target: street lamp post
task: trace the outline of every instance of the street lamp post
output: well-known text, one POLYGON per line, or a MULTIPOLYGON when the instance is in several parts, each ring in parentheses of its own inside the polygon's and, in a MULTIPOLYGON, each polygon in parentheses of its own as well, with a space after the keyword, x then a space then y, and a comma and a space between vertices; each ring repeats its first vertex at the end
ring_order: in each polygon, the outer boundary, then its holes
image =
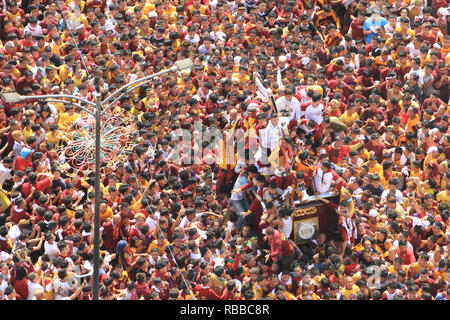
POLYGON ((94 266, 93 275, 94 279, 93 292, 93 296, 96 301, 99 297, 99 268, 100 234, 100 190, 100 169, 101 165, 100 160, 100 155, 101 139, 100 135, 101 123, 101 109, 102 107, 101 102, 98 98, 95 113, 95 177, 94 220, 94 266))
POLYGON ((99 268, 100 234, 100 175, 101 161, 100 157, 101 145, 101 117, 126 93, 130 90, 126 90, 134 85, 133 90, 147 83, 154 78, 171 72, 180 71, 192 68, 193 62, 190 58, 175 62, 173 67, 169 69, 147 76, 140 78, 129 83, 116 90, 102 102, 98 96, 96 103, 74 95, 52 95, 22 96, 16 92, 4 93, 0 94, 3 101, 7 103, 16 103, 33 99, 54 99, 67 98, 76 100, 95 108, 94 112, 83 106, 70 101, 60 100, 53 101, 75 105, 95 118, 95 177, 94 232, 94 251, 93 290, 93 299, 98 301, 99 295, 99 268), (103 107, 108 104, 106 109, 103 107))

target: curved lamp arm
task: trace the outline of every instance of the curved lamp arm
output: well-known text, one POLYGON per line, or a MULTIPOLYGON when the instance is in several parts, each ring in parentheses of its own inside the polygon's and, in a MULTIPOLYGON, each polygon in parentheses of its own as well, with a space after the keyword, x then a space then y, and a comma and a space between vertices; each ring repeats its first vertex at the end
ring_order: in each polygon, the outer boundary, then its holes
MULTIPOLYGON (((98 106, 95 103, 85 99, 81 97, 70 95, 61 94, 55 95, 43 95, 27 96, 23 96, 19 94, 16 92, 12 92, 8 93, 2 93, 1 96, 4 101, 8 103, 15 103, 27 100, 38 99, 56 98, 54 99, 63 98, 67 98, 74 99, 92 106, 94 107, 98 106)), ((69 101, 66 102, 69 103, 69 101)))

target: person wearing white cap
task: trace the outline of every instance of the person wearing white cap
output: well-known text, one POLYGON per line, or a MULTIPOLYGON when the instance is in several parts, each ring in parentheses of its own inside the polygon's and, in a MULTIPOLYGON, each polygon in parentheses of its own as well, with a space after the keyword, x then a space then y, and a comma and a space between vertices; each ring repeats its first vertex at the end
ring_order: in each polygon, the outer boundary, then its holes
POLYGON ((448 33, 448 23, 447 21, 450 14, 450 9, 442 7, 443 8, 439 8, 437 12, 437 22, 442 33, 442 34, 447 35, 448 33))
POLYGON ((432 146, 428 148, 426 158, 425 156, 423 168, 424 166, 424 168, 429 164, 433 162, 436 162, 439 158, 439 152, 437 146, 432 146))
POLYGON ((370 228, 375 230, 377 229, 376 227, 378 223, 377 219, 379 214, 378 210, 376 209, 371 209, 369 212, 369 218, 367 222, 369 224, 370 228))
MULTIPOLYGON (((8 286, 8 281, 5 281, 8 279, 4 279, 2 276, 0 279, 0 299, 3 300, 3 298, 5 290, 8 286)), ((2 262, 1 265, 0 263, 2 270, 4 267, 8 268, 6 264, 2 262)), ((7 254, 5 252, 1 252, 2 256, 4 253, 7 254)), ((8 253, 7 255, 9 256, 8 253)), ((9 269, 7 270, 9 271, 9 269)), ((9 272, 7 273, 9 274, 9 272)))
POLYGON ((362 206, 363 204, 361 198, 363 191, 361 187, 361 186, 363 182, 361 178, 357 177, 352 177, 349 182, 349 186, 350 190, 352 193, 352 197, 354 198, 355 202, 355 206, 358 208, 362 206))

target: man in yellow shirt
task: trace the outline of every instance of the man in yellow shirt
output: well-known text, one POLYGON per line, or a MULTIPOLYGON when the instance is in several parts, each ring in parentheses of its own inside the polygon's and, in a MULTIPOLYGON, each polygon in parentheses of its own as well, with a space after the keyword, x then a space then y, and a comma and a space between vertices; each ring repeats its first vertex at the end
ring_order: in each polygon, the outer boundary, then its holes
POLYGON ((367 162, 369 169, 369 173, 376 173, 380 174, 382 171, 382 167, 377 161, 377 159, 375 155, 371 155, 369 158, 368 163, 367 162))
POLYGON ((139 23, 139 28, 137 32, 138 35, 141 36, 149 37, 153 34, 153 30, 154 29, 150 28, 150 22, 149 20, 144 18, 139 23))
POLYGON ((244 66, 239 66, 239 68, 238 73, 234 73, 232 77, 238 80, 241 86, 242 86, 243 83, 250 81, 250 78, 248 74, 248 67, 244 66))
POLYGON ((446 186, 446 190, 443 190, 438 193, 436 197, 436 199, 438 202, 442 202, 446 204, 448 206, 450 206, 450 182, 447 182, 446 186))
POLYGON ((194 10, 199 10, 201 15, 209 15, 210 11, 206 5, 201 4, 201 0, 193 0, 192 4, 187 7, 188 13, 191 17, 194 10))
POLYGON ((59 69, 59 76, 61 80, 61 81, 65 81, 73 70, 73 65, 74 57, 71 55, 66 55, 64 59, 65 64, 62 65, 59 69))
POLYGON ((137 6, 141 8, 144 16, 148 17, 149 12, 153 11, 155 8, 153 1, 142 0, 138 0, 136 6, 137 8, 137 6))
POLYGON ((418 108, 411 106, 412 107, 408 108, 407 115, 409 118, 406 125, 406 132, 415 132, 415 131, 417 128, 418 130, 417 125, 420 121, 420 118, 418 114, 418 108))
POLYGON ((46 75, 41 79, 40 83, 42 86, 44 91, 50 92, 51 88, 54 86, 60 86, 61 82, 61 80, 57 74, 55 68, 51 66, 47 66, 45 69, 46 75))
POLYGON ((353 103, 349 103, 347 107, 347 110, 340 116, 340 120, 346 124, 348 126, 346 127, 351 127, 356 120, 359 120, 359 116, 357 112, 356 113, 356 108, 354 104, 353 103))
POLYGON ((344 296, 345 298, 345 300, 355 300, 357 299, 357 295, 360 291, 359 287, 358 286, 354 284, 353 279, 352 277, 347 277, 345 280, 345 285, 343 289, 341 290, 340 294, 344 296))
POLYGON ((163 8, 165 12, 169 17, 176 11, 176 7, 172 5, 171 4, 170 0, 163 0, 163 8))
POLYGON ((401 35, 404 42, 409 43, 414 39, 414 33, 409 27, 409 20, 405 18, 401 18, 400 21, 400 27, 397 28, 393 31, 396 32, 400 32, 401 35))
POLYGON ((410 276, 415 278, 420 275, 420 273, 423 269, 427 269, 429 271, 433 271, 434 267, 432 263, 430 262, 429 261, 429 257, 427 253, 421 253, 419 257, 418 256, 418 260, 410 265, 410 276))
POLYGON ((70 105, 66 105, 66 112, 62 114, 59 120, 58 125, 62 130, 65 130, 71 126, 79 116, 79 114, 75 113, 74 107, 73 106, 69 104, 70 105))

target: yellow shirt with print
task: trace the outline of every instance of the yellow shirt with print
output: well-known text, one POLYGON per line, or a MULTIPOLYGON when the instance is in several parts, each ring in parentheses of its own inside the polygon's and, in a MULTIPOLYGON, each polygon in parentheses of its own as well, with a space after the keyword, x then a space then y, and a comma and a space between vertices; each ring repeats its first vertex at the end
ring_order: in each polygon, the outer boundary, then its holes
POLYGON ((59 128, 64 129, 66 129, 74 123, 74 121, 80 116, 76 113, 74 113, 71 117, 68 113, 64 112, 60 117, 58 124, 59 128))
MULTIPOLYGON (((415 276, 419 274, 423 270, 423 266, 422 268, 417 261, 410 265, 410 270, 411 276, 415 276)), ((433 271, 434 267, 432 263, 430 262, 429 262, 426 268, 429 271, 433 271)))
POLYGON ((129 206, 130 210, 136 212, 134 213, 140 212, 140 211, 142 207, 141 199, 139 200, 138 200, 133 204, 129 206))
POLYGON ((40 82, 41 86, 46 87, 50 87, 55 85, 60 86, 61 82, 61 80, 60 78, 56 73, 53 78, 49 78, 46 76, 43 77, 40 82))
POLYGON ((59 69, 59 76, 61 80, 61 81, 65 81, 69 76, 71 72, 69 69, 69 67, 64 64, 59 69))
POLYGON ((108 219, 108 218, 112 218, 114 214, 111 208, 111 207, 108 206, 105 212, 103 213, 100 212, 100 222, 101 224, 105 223, 108 219))
POLYGON ((243 76, 240 75, 240 73, 234 73, 232 76, 232 78, 239 80, 239 81, 241 85, 246 82, 250 81, 250 77, 246 74, 243 76))
POLYGON ((447 204, 447 206, 450 206, 450 194, 448 194, 447 190, 442 190, 444 191, 440 191, 436 196, 436 200, 439 202, 443 202, 447 204))
POLYGON ((30 127, 30 129, 26 128, 24 128, 22 132, 23 134, 24 140, 22 140, 26 142, 29 136, 33 135, 33 131, 32 131, 30 127))
MULTIPOLYGON (((408 27, 407 32, 410 36, 409 42, 413 41, 415 36, 414 37, 414 32, 410 29, 408 27)), ((401 34, 401 27, 399 27, 395 29, 394 32, 400 32, 401 34)))
MULTIPOLYGON (((398 274, 398 272, 393 265, 391 265, 388 267, 388 271, 389 273, 398 274)), ((402 270, 406 272, 407 270, 406 266, 402 265, 400 270, 402 270)))
POLYGON ((340 120, 346 124, 348 126, 346 127, 351 127, 356 120, 359 120, 359 116, 356 111, 351 115, 349 115, 348 111, 346 111, 340 116, 340 120))
POLYGON ((382 172, 382 166, 378 163, 377 163, 372 167, 369 166, 369 168, 368 172, 373 174, 374 173, 378 173, 380 176, 382 172))
POLYGON ((351 290, 350 288, 350 290, 345 287, 342 289, 340 293, 344 296, 346 300, 355 300, 357 299, 357 295, 359 291, 359 290, 358 286, 354 285, 353 285, 351 290))

